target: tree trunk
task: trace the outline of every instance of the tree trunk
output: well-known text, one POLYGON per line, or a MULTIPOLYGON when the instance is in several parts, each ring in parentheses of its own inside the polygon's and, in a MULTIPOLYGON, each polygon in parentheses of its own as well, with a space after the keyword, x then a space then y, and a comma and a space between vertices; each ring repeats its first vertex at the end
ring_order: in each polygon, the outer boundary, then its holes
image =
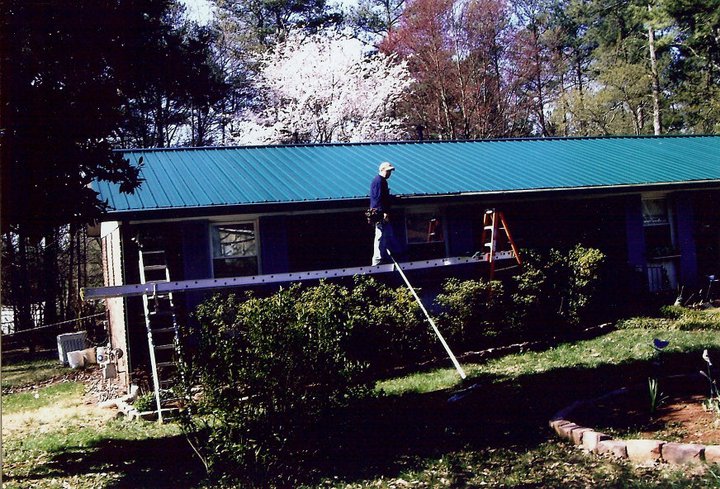
POLYGON ((58 250, 59 246, 58 239, 58 230, 54 228, 46 233, 44 240, 43 258, 44 306, 44 323, 49 324, 57 322, 57 318, 58 282, 59 278, 58 267, 58 250))
MULTIPOLYGON (((659 76, 657 66, 657 62, 655 44, 655 36, 653 27, 649 24, 648 29, 648 41, 650 58, 650 62, 652 85, 653 120, 654 135, 660 135, 662 131, 660 108, 660 87, 659 76)), ((652 8, 650 4, 648 4, 648 11, 651 12, 652 8)))

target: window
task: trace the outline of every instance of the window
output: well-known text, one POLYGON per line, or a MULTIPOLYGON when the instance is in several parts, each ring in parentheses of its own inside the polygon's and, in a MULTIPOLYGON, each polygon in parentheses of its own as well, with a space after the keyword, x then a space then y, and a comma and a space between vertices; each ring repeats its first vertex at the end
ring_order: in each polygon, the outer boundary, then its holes
POLYGON ((667 199, 653 196, 642 199, 643 224, 645 238, 646 254, 648 261, 647 269, 649 291, 658 292, 665 290, 673 290, 677 287, 676 260, 679 255, 679 251, 675 244, 675 237, 673 227, 673 217, 671 207, 667 199))
POLYGON ((408 210, 405 215, 407 251, 407 257, 410 261, 441 258, 446 256, 444 229, 443 227, 444 221, 440 213, 432 209, 414 211, 408 210))
POLYGON ((645 199, 642 201, 643 209, 643 220, 647 253, 650 258, 672 256, 677 254, 677 250, 675 249, 674 236, 668 204, 665 199, 645 199))
POLYGON ((216 278, 254 275, 258 274, 257 247, 257 242, 254 222, 239 223, 213 226, 212 233, 213 270, 216 278))
POLYGON ((408 212, 406 218, 407 244, 438 243, 444 242, 444 236, 442 222, 441 218, 435 213, 429 212, 414 213, 408 212))

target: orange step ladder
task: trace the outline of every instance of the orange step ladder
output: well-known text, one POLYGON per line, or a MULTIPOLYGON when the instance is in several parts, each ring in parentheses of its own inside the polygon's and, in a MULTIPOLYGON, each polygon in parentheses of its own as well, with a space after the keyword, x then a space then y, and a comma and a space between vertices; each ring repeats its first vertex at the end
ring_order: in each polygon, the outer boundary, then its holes
POLYGON ((483 230, 481 238, 484 247, 483 252, 484 256, 490 267, 489 280, 492 281, 496 270, 497 253, 504 251, 510 251, 518 266, 522 265, 520 255, 513 239, 508 225, 503 212, 492 209, 487 209, 483 217, 483 230), (498 243, 500 237, 504 248, 509 245, 510 250, 502 249, 498 243))

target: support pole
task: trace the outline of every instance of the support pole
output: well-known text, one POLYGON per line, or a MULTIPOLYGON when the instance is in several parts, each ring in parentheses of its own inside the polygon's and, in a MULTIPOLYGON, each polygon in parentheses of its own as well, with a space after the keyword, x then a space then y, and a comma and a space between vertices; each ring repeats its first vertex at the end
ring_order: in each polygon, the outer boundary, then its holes
POLYGON ((407 278, 405 274, 390 252, 390 250, 387 250, 388 254, 393 262, 396 270, 398 271, 419 305, 440 341, 453 363, 462 380, 466 378, 466 374, 440 332, 435 323, 424 306, 418 295, 407 278))

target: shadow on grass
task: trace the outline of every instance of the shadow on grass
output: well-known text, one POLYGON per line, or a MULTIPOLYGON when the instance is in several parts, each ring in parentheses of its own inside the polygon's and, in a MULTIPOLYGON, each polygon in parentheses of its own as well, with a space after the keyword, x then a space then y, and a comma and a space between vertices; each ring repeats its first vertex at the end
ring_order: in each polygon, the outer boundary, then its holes
POLYGON ((43 482, 62 477, 97 475, 104 480, 103 474, 108 474, 107 479, 102 486, 108 488, 169 488, 192 487, 201 481, 205 475, 202 465, 194 455, 183 436, 174 436, 160 439, 128 440, 107 439, 89 447, 69 447, 60 453, 55 454, 48 463, 42 465, 28 476, 16 479, 5 477, 5 482, 23 482, 29 486, 35 483, 41 487, 43 482))
MULTIPOLYGON (((314 484, 327 477, 348 481, 396 477, 402 472, 422 468, 425 459, 451 455, 460 450, 470 450, 483 454, 496 450, 520 455, 533 450, 553 438, 547 423, 554 413, 576 400, 589 399, 619 387, 645 382, 653 367, 648 360, 618 365, 607 364, 593 368, 566 368, 504 380, 491 375, 481 375, 466 379, 463 385, 465 395, 455 403, 447 401, 457 390, 367 399, 337 413, 332 419, 303 438, 308 448, 320 454, 310 462, 305 483, 314 484)), ((106 487, 192 487, 204 480, 205 472, 182 435, 169 438, 137 441, 105 440, 89 448, 71 448, 54 456, 49 465, 29 478, 34 480, 91 473, 118 472, 122 477, 106 487)), ((694 370, 695 365, 688 365, 688 357, 693 351, 664 356, 664 368, 670 375, 694 370)))
MULTIPOLYGON (((368 400, 348 409, 338 417, 342 421, 335 424, 336 430, 323 432, 324 439, 321 452, 327 455, 316 464, 320 478, 337 476, 348 481, 386 477, 397 477, 401 471, 417 469, 425 458, 438 458, 461 450, 486 451, 501 449, 521 455, 554 438, 548 426, 548 421, 556 412, 577 400, 591 399, 620 387, 646 383, 654 368, 650 361, 636 361, 620 365, 607 364, 593 368, 566 368, 504 380, 484 375, 466 379, 461 399, 449 403, 449 398, 460 389, 422 394, 412 394, 368 400)), ((668 375, 693 371, 694 365, 688 365, 688 352, 665 355, 663 368, 668 375)))

